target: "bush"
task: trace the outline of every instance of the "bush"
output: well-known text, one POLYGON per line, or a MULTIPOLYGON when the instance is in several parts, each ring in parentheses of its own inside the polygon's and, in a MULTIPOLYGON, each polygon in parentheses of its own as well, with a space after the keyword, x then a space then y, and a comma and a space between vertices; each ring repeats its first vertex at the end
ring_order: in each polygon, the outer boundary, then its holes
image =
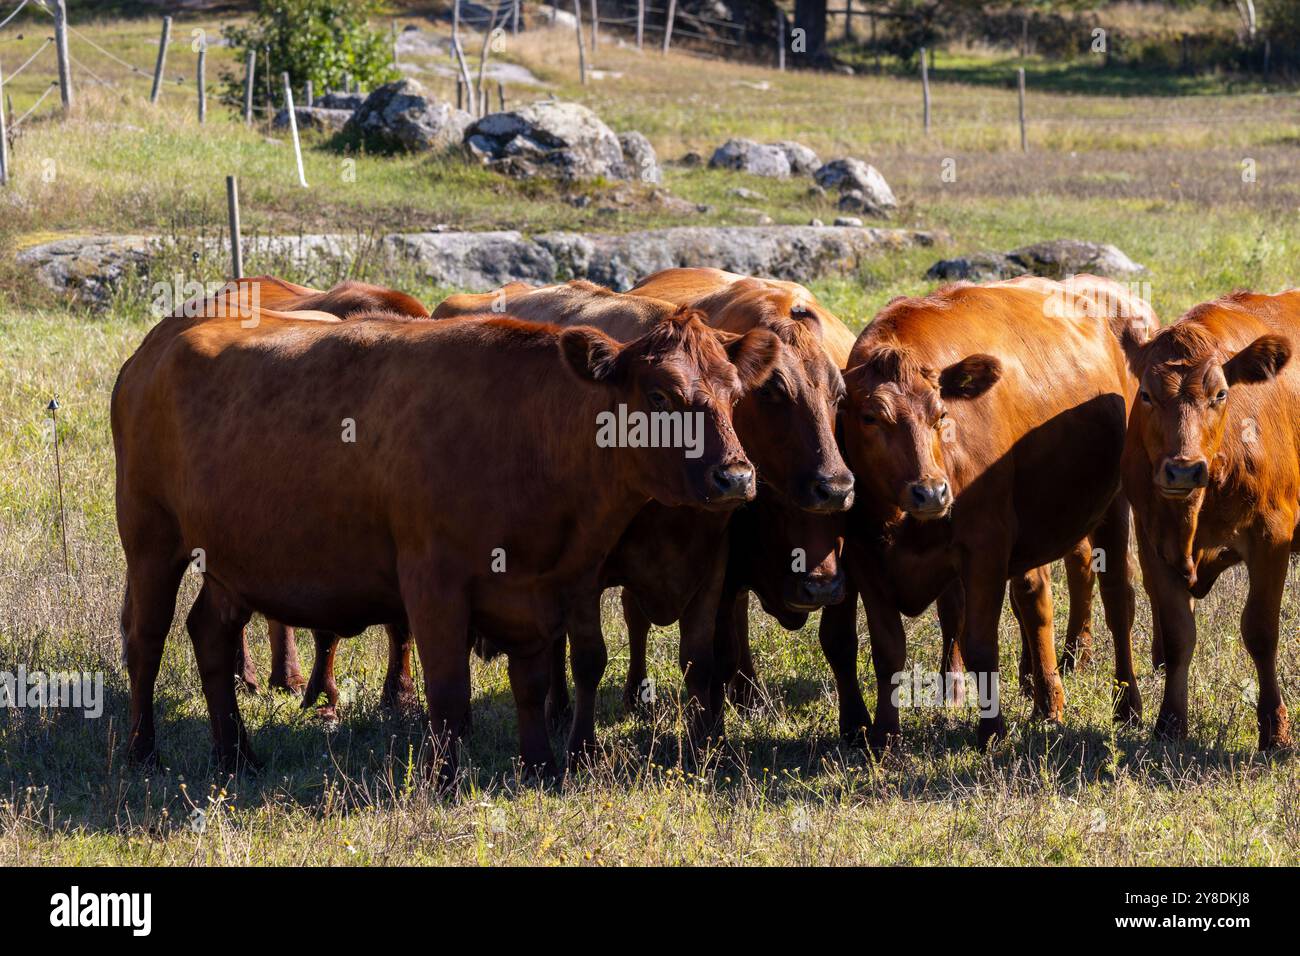
MULTIPOLYGON (((392 65, 392 52, 387 37, 369 26, 368 18, 376 12, 376 0, 261 0, 258 11, 250 25, 223 27, 223 37, 241 51, 244 62, 250 49, 257 52, 254 104, 267 106, 267 55, 273 104, 279 104, 281 95, 280 73, 287 71, 295 93, 299 94, 309 79, 318 93, 343 88, 347 75, 368 89, 399 77, 392 65)), ((232 105, 243 103, 243 75, 226 75, 224 99, 232 105)))

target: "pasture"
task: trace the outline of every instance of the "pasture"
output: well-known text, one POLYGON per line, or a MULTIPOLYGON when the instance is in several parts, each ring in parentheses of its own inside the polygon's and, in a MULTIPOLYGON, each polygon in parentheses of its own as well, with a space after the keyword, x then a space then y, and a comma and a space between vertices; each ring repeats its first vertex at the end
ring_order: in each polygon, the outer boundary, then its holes
MULTIPOLYGON (((441 159, 358 155, 354 182, 339 176, 343 154, 322 139, 306 140, 307 191, 296 187, 289 148, 210 102, 207 126, 195 122, 192 85, 169 84, 157 109, 147 106, 147 84, 91 50, 73 53, 115 87, 86 84, 69 119, 30 119, 14 149, 15 182, 0 192, 0 669, 103 671, 107 703, 98 720, 61 710, 0 710, 0 860, 5 864, 1027 864, 1294 865, 1300 861, 1300 770, 1292 756, 1255 753, 1254 671, 1238 637, 1245 573, 1235 568, 1195 610, 1201 633, 1192 670, 1190 739, 1169 745, 1150 736, 1163 680, 1150 666, 1150 612, 1139 588, 1135 653, 1145 712, 1141 727, 1111 723, 1110 639, 1097 604, 1092 665, 1066 679, 1065 723, 1052 727, 1029 721, 1030 702, 1013 691, 1004 696, 1010 736, 986 753, 977 751, 972 710, 904 710, 905 746, 878 761, 838 743, 833 686, 812 621, 797 635, 781 630, 754 605, 749 623, 764 692, 755 712, 728 712, 728 745, 699 762, 683 757, 676 628, 652 631, 649 663, 660 697, 649 717, 625 715, 620 701, 628 647, 615 593, 605 594, 604 631, 611 653, 597 714, 603 752, 591 768, 544 787, 518 777, 514 709, 504 661, 472 661, 473 719, 456 796, 440 799, 416 766, 425 740, 419 723, 386 716, 378 706, 385 651, 379 628, 344 643, 337 663, 344 699, 337 722, 325 722, 290 696, 264 692, 240 699, 263 771, 231 779, 210 765, 207 716, 183 618, 197 584, 186 578, 158 686, 160 767, 145 771, 122 760, 129 692, 117 635, 124 566, 115 524, 108 398, 117 371, 153 322, 147 299, 123 294, 102 314, 61 301, 13 262, 17 250, 58 235, 101 232, 188 236, 223 226, 225 174, 241 176, 246 232, 371 231, 431 228, 618 231, 671 224, 746 224, 745 206, 758 205, 779 224, 835 217, 832 200, 808 195, 806 179, 778 182, 670 162, 690 149, 705 156, 729 136, 800 140, 824 156, 861 155, 882 171, 903 203, 894 224, 947 230, 951 245, 892 253, 809 285, 856 332, 892 297, 929 291, 923 272, 937 258, 1064 237, 1114 243, 1149 269, 1149 298, 1163 321, 1234 288, 1271 292, 1294 286, 1300 238, 1300 119, 1293 90, 1115 96, 1029 91, 1030 152, 1019 152, 1013 61, 981 60, 984 72, 1006 69, 1007 83, 959 83, 941 67, 934 78, 934 129, 920 130, 920 86, 910 77, 824 75, 601 45, 594 60, 607 75, 580 88, 571 33, 536 31, 510 41, 501 58, 526 66, 559 97, 587 103, 615 130, 642 130, 665 161, 665 188, 710 210, 685 216, 638 192, 618 203, 609 184, 586 187, 595 201, 577 204, 566 191, 441 159), (56 394, 70 573, 64 575, 56 476, 45 405, 56 394), (742 184, 764 195, 758 204, 729 193, 742 184)), ((129 62, 149 63, 155 20, 81 23, 82 33, 129 62)), ((1300 702, 1300 578, 1293 563, 1283 613, 1279 670, 1286 699, 1300 702)), ((908 624, 908 666, 938 667, 939 637, 933 610, 908 624)), ((352 276, 401 287, 431 306, 453 290, 359 263, 352 276)), ((52 62, 8 85, 19 115, 43 92, 52 62)), ((1007 610, 1001 625, 1001 672, 1010 691, 1020 637, 1007 610)), ((322 288, 345 275, 297 274, 278 262, 245 264, 322 288)), ((261 677, 270 672, 264 620, 255 617, 250 638, 261 677)), ((221 279, 224 261, 185 262, 186 279, 221 279)), ((6 63, 36 51, 36 37, 0 45, 6 63)), ((1068 605, 1057 573, 1057 634, 1063 634, 1068 605)), ((178 46, 171 71, 193 75, 187 46, 178 46)), ((874 682, 862 619, 861 678, 874 682)), ((420 80, 446 97, 452 80, 432 74, 420 80)), ((178 21, 178 35, 218 23, 178 21)), ((217 48, 208 71, 234 65, 217 48)))

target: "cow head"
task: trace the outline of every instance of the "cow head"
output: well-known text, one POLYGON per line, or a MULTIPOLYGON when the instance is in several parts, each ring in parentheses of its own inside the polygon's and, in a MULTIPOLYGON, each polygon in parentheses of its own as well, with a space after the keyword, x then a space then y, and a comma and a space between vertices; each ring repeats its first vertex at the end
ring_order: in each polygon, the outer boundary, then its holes
POLYGON ((841 413, 844 444, 851 468, 868 490, 876 510, 887 516, 901 512, 923 521, 948 516, 953 502, 953 491, 944 460, 945 439, 952 435, 948 404, 973 400, 987 392, 1001 378, 1001 366, 997 358, 975 353, 938 371, 922 366, 910 352, 893 342, 872 344, 845 376, 849 396, 841 413))
POLYGON ((735 423, 743 445, 758 469, 760 481, 795 507, 818 513, 842 512, 852 505, 854 480, 839 451, 834 432, 835 412, 844 393, 843 378, 814 335, 798 323, 785 319, 765 325, 782 341, 772 372, 761 386, 747 393, 736 408, 735 423))
POLYGON ((1278 374, 1291 358, 1291 344, 1284 336, 1264 334, 1234 354, 1225 352, 1216 336, 1198 322, 1181 322, 1164 330, 1144 344, 1134 335, 1125 335, 1122 341, 1130 367, 1139 385, 1128 434, 1129 454, 1143 455, 1151 470, 1151 481, 1157 493, 1166 500, 1198 506, 1223 449, 1228 413, 1239 387, 1268 381, 1278 374))
POLYGON ((751 571, 752 589, 765 610, 788 629, 802 628, 810 611, 844 600, 845 578, 839 560, 844 530, 844 515, 816 513, 794 507, 764 486, 752 508, 746 508, 741 519, 753 530, 746 540, 753 543, 751 571))
POLYGON ((700 313, 683 308, 637 339, 623 346, 597 329, 578 326, 563 330, 559 342, 568 366, 581 378, 609 389, 613 414, 629 426, 628 434, 620 436, 632 459, 631 480, 650 497, 669 506, 695 505, 728 509, 755 496, 755 472, 732 426, 733 407, 749 391, 761 386, 771 374, 781 343, 770 331, 758 330, 725 339, 702 322, 700 313), (630 429, 645 428, 639 437, 630 429))

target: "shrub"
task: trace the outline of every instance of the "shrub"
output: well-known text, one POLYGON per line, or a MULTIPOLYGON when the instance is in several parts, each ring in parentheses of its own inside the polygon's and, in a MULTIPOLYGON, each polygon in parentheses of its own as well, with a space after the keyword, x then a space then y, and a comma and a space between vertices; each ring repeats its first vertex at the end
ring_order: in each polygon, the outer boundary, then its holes
MULTIPOLYGON (((371 28, 367 19, 376 12, 376 0, 261 0, 256 17, 246 26, 226 26, 222 32, 227 41, 242 52, 241 63, 251 49, 257 51, 254 103, 262 107, 268 103, 267 58, 272 101, 280 101, 280 73, 287 71, 294 90, 300 92, 309 79, 318 93, 343 88, 347 75, 368 89, 398 77, 392 65, 388 38, 371 28)), ((243 75, 226 75, 224 100, 232 104, 243 104, 243 75)))

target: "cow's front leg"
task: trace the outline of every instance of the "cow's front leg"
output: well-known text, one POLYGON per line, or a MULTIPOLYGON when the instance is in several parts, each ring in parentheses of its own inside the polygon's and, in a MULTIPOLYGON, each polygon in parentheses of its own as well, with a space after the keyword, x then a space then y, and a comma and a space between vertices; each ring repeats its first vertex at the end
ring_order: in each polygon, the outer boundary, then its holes
POLYGON ((1009 548, 985 546, 968 549, 963 553, 961 573, 965 602, 965 649, 967 666, 974 675, 978 690, 980 714, 977 737, 979 745, 983 749, 992 739, 1006 735, 999 674, 998 624, 1008 577, 1007 568, 1009 548))
POLYGON ((1103 607, 1108 628, 1111 633, 1115 657, 1113 718, 1121 722, 1139 722, 1142 714, 1142 703, 1134 668, 1132 649, 1132 629, 1136 611, 1136 602, 1132 585, 1129 552, 1131 510, 1127 500, 1121 492, 1110 505, 1103 520, 1094 531, 1092 539, 1103 563, 1098 573, 1103 607))
POLYGON ((718 557, 699 588, 687 603, 679 620, 680 638, 679 660, 688 694, 689 729, 692 745, 697 749, 704 748, 712 737, 722 738, 725 730, 722 704, 726 682, 734 672, 720 673, 715 654, 715 627, 725 568, 723 556, 718 557))
POLYGON ((1010 582, 1011 599, 1021 631, 1023 643, 1029 653, 1034 709, 1034 716, 1053 721, 1061 721, 1064 708, 1064 693, 1056 662, 1050 577, 1050 566, 1040 566, 1021 575, 1013 576, 1010 582))
POLYGON ((838 704, 839 730, 842 741, 851 746, 864 746, 871 731, 872 723, 857 675, 858 638, 856 625, 858 594, 851 581, 846 586, 845 597, 841 602, 823 609, 819 629, 819 642, 830 667, 836 685, 838 704))
POLYGON ((1155 727, 1156 735, 1166 739, 1183 739, 1188 733, 1188 681, 1190 664, 1197 636, 1193 610, 1194 602, 1183 579, 1163 561, 1156 558, 1144 564, 1144 582, 1152 603, 1153 618, 1159 621, 1158 645, 1160 649, 1165 673, 1164 694, 1155 727))
POLYGON ((898 693, 900 681, 905 678, 906 655, 906 636, 901 615, 896 606, 873 587, 866 587, 862 595, 868 626, 873 664, 877 682, 877 709, 868 739, 873 750, 881 751, 901 736, 898 693))
POLYGON ((538 774, 545 778, 553 777, 556 772, 545 711, 545 703, 551 680, 552 647, 548 644, 532 654, 512 653, 508 655, 508 673, 517 708, 520 751, 524 772, 528 775, 538 774))
MULTIPOLYGON (((592 758, 596 749, 595 714, 599 684, 607 665, 608 655, 601 627, 600 604, 600 589, 576 597, 569 610, 568 620, 575 691, 572 722, 568 742, 568 761, 570 767, 576 767, 582 760, 592 758)), ((551 680, 552 689, 556 677, 553 673, 551 680)))

